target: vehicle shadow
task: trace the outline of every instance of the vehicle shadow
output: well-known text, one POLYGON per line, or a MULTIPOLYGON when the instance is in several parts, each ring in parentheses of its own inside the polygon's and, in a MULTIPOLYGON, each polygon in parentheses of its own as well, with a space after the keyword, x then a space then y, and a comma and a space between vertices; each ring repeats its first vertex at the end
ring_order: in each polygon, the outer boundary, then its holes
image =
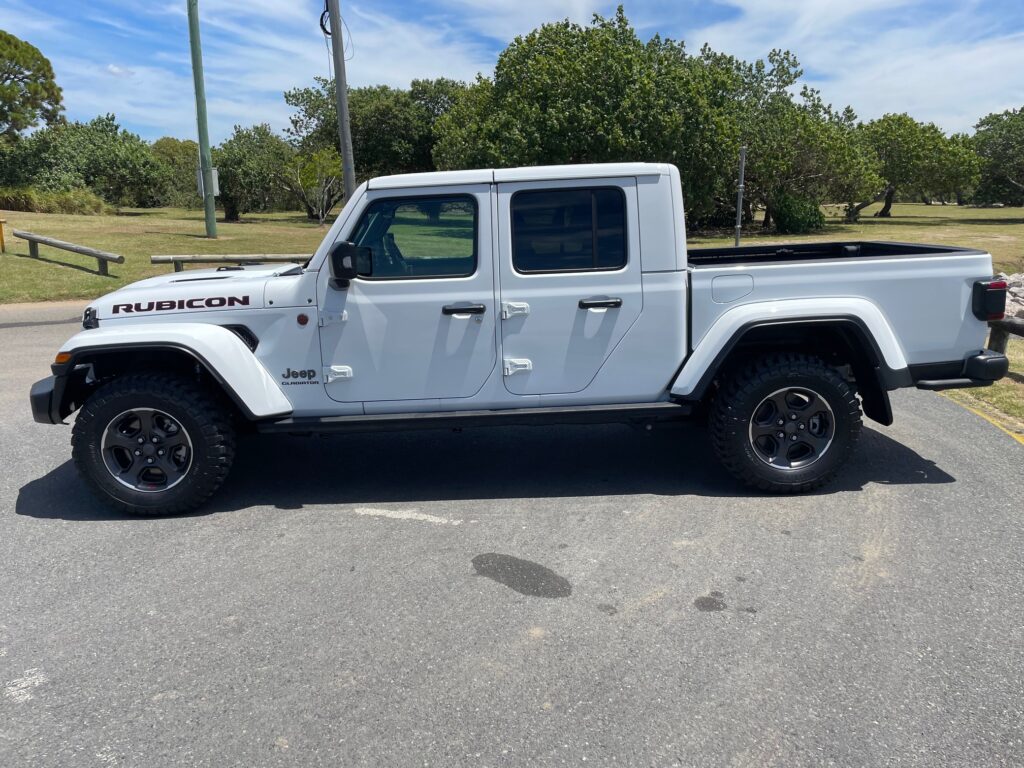
MULTIPOLYGON (((282 435, 243 438, 234 468, 224 487, 198 514, 233 511, 263 505, 295 510, 306 505, 607 496, 650 494, 666 496, 746 497, 758 495, 740 486, 722 469, 711 452, 705 430, 696 424, 665 425, 647 432, 620 425, 474 429, 462 432, 430 431, 305 438, 282 435)), ((873 483, 900 485, 953 483, 957 480, 936 464, 872 428, 865 430, 853 461, 836 481, 817 493, 824 495, 860 489, 873 483)), ((16 503, 16 514, 68 520, 126 519, 92 498, 76 475, 70 461, 22 487, 16 503)))

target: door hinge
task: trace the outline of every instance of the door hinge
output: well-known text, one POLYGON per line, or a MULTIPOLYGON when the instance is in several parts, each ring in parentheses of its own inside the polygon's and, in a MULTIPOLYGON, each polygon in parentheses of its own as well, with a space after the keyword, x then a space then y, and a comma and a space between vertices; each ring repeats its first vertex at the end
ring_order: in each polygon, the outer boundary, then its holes
POLYGON ((346 309, 339 312, 328 312, 322 311, 319 315, 319 319, 318 323, 320 327, 335 323, 346 322, 348 319, 348 313, 346 309))
POLYGON ((329 384, 340 379, 349 379, 353 378, 353 369, 349 366, 335 366, 326 367, 323 372, 325 384, 329 384))
POLYGON ((524 316, 530 314, 530 307, 528 303, 524 302, 501 302, 501 315, 502 319, 508 319, 514 316, 520 315, 524 316))
POLYGON ((503 360, 503 372, 505 376, 510 376, 522 372, 528 372, 533 370, 532 361, 528 359, 506 359, 503 360))

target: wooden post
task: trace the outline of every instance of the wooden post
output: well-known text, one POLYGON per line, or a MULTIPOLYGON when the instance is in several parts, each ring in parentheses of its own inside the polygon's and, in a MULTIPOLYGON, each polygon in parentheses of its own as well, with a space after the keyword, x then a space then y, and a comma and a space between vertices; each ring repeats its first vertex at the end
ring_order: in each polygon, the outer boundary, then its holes
POLYGON ((990 335, 988 347, 992 350, 1002 354, 1006 354, 1010 332, 1006 328, 996 325, 992 325, 990 335))
POLYGON ((6 223, 6 219, 0 219, 0 253, 6 253, 6 247, 4 233, 4 226, 6 223))
POLYGON ((183 263, 179 260, 174 260, 173 263, 174 272, 181 272, 183 269, 183 263))
POLYGON ((102 259, 97 259, 98 267, 98 271, 99 275, 104 276, 109 276, 108 269, 108 265, 106 260, 102 259))
POLYGON ((39 258, 39 250, 38 243, 34 241, 29 241, 29 250, 31 258, 39 258))

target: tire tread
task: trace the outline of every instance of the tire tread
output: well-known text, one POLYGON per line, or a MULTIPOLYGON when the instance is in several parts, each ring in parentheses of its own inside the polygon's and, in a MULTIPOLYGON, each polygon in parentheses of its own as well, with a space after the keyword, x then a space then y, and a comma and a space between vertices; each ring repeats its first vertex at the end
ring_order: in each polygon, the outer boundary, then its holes
POLYGON ((228 474, 235 455, 235 437, 229 414, 209 391, 180 375, 153 372, 127 375, 103 383, 83 405, 72 429, 72 457, 80 475, 93 493, 103 501, 126 513, 146 516, 176 514, 191 511, 205 502, 222 485, 228 474), (89 445, 97 429, 102 430, 106 425, 97 425, 97 414, 118 399, 153 393, 174 400, 200 425, 200 440, 195 440, 193 446, 194 463, 201 444, 206 461, 194 466, 192 471, 199 471, 189 481, 190 492, 172 502, 156 507, 135 504, 113 496, 95 478, 89 457, 89 445))
POLYGON ((838 371, 816 356, 803 353, 776 353, 756 359, 724 382, 713 403, 710 414, 710 435, 713 448, 720 461, 732 475, 748 486, 764 491, 779 493, 801 493, 817 489, 831 481, 844 466, 859 437, 862 425, 860 404, 855 390, 838 371), (837 432, 833 445, 843 452, 842 461, 833 463, 828 471, 814 477, 791 482, 768 478, 755 471, 755 467, 738 445, 737 430, 743 433, 743 441, 747 441, 746 432, 749 415, 741 406, 745 399, 758 389, 772 383, 799 377, 825 379, 842 394, 839 402, 829 402, 838 423, 839 411, 849 420, 849 428, 844 440, 837 432))

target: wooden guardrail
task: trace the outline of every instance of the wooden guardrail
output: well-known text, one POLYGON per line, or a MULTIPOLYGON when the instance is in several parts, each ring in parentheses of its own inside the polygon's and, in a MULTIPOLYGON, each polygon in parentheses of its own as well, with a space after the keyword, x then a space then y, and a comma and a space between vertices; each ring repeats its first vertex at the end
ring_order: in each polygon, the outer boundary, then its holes
POLYGON ((1002 320, 990 321, 989 324, 991 330, 988 347, 994 351, 1006 354, 1009 337, 1012 334, 1024 337, 1024 319, 1020 318, 1006 318, 1002 320))
POLYGON ((121 264, 125 261, 123 256, 99 250, 20 230, 15 229, 11 231, 15 237, 28 241, 30 256, 34 258, 39 258, 39 244, 76 253, 95 258, 98 264, 97 270, 100 275, 108 276, 108 262, 121 264))
POLYGON ((4 230, 6 223, 6 219, 0 218, 0 253, 6 252, 6 246, 5 239, 4 230))
POLYGON ((164 254, 151 256, 151 263, 156 264, 173 263, 175 273, 182 271, 185 264, 215 264, 222 263, 246 265, 265 263, 302 263, 311 258, 312 254, 307 253, 303 254, 203 254, 169 255, 164 254))

